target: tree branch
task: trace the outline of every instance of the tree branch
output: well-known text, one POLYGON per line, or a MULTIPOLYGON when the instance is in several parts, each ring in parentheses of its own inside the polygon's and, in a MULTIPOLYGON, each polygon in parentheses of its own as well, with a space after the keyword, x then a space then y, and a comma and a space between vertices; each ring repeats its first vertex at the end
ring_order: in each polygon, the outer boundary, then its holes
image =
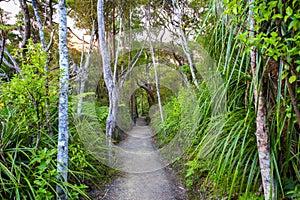
MULTIPOLYGON (((14 64, 11 64, 3 55, 3 59, 2 59, 5 65, 6 65, 10 68, 15 69, 17 72, 18 74, 21 70, 15 59, 14 59, 7 49, 5 48, 2 42, 0 42, 0 46, 2 46, 3 45, 4 53, 2 52, 0 54, 3 54, 5 53, 11 61, 14 64)), ((1 48, 0 51, 2 50, 1 48)))
POLYGON ((27 42, 27 41, 30 37, 31 33, 30 22, 30 16, 28 6, 26 2, 26 0, 19 0, 23 14, 24 20, 25 31, 23 36, 23 40, 21 46, 21 48, 24 48, 26 46, 27 42))
POLYGON ((44 36, 43 27, 42 22, 38 13, 38 10, 36 5, 36 1, 34 0, 32 0, 32 5, 36 19, 38 23, 39 34, 41 43, 45 51, 46 48, 44 36))
POLYGON ((49 51, 53 43, 53 39, 55 34, 55 29, 52 29, 50 37, 50 41, 49 41, 48 45, 45 50, 47 53, 49 51))

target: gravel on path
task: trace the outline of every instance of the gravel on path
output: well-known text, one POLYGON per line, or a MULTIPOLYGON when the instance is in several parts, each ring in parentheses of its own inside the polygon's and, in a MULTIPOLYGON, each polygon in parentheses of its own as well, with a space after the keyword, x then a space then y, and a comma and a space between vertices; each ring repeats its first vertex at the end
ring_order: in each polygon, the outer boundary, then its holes
POLYGON ((120 171, 125 172, 117 177, 107 186, 105 194, 102 194, 102 197, 96 199, 113 200, 186 200, 187 196, 185 190, 176 178, 170 167, 163 167, 161 160, 161 158, 153 144, 152 137, 152 133, 149 126, 147 126, 143 118, 139 118, 136 125, 131 131, 127 133, 129 135, 126 139, 119 143, 118 147, 119 151, 116 154, 118 161, 117 165, 120 171))

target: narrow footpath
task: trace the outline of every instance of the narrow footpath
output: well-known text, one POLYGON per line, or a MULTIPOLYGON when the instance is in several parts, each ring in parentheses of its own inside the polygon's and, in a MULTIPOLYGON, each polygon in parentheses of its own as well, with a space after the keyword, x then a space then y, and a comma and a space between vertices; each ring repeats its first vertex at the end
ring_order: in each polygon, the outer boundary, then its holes
POLYGON ((118 164, 120 170, 124 172, 118 177, 107 187, 107 191, 101 199, 110 200, 187 200, 185 189, 176 181, 176 178, 171 169, 168 167, 163 168, 161 158, 154 147, 152 139, 152 133, 149 126, 147 126, 143 118, 139 118, 136 125, 128 134, 127 138, 118 145, 120 149, 117 154, 118 164))

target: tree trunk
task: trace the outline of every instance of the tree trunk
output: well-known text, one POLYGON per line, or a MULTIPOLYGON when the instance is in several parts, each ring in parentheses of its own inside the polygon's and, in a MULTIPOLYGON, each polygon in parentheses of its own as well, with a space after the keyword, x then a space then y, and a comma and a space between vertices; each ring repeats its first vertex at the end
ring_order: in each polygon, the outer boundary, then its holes
POLYGON ((172 3, 175 11, 175 15, 178 19, 179 21, 179 25, 176 29, 182 48, 187 58, 190 70, 192 77, 193 82, 197 89, 198 89, 199 92, 201 89, 198 82, 194 68, 193 63, 192 57, 187 44, 187 40, 183 30, 182 29, 182 13, 177 1, 173 0, 172 1, 172 3))
MULTIPOLYGON (((104 0, 98 0, 97 10, 98 20, 99 45, 100 50, 102 58, 103 72, 104 80, 109 96, 109 111, 108 116, 106 122, 106 137, 107 141, 106 142, 109 148, 113 145, 111 140, 112 136, 116 123, 117 101, 117 94, 116 81, 114 80, 110 64, 111 64, 111 60, 107 46, 105 38, 105 34, 104 13, 104 0)), ((109 162, 111 162, 111 152, 109 149, 109 162)))
MULTIPOLYGON (((28 40, 29 39, 31 34, 30 17, 28 6, 26 2, 26 0, 19 0, 22 10, 22 12, 24 19, 24 25, 25 29, 24 31, 23 40, 20 47, 23 48, 25 48, 26 45, 28 40)), ((23 56, 25 56, 24 52, 23 51, 23 56)))
MULTIPOLYGON (((49 90, 49 76, 48 78, 49 72, 48 65, 50 61, 49 57, 47 58, 47 62, 44 68, 45 70, 46 76, 45 81, 45 85, 46 97, 45 102, 46 122, 47 130, 49 135, 52 135, 52 129, 50 123, 51 114, 50 113, 50 109, 49 90)), ((47 52, 48 56, 49 56, 48 49, 51 45, 51 39, 47 48, 45 41, 43 28, 42 23, 42 22, 38 13, 38 11, 35 0, 32 0, 32 6, 34 10, 35 16, 38 23, 38 27, 39 31, 40 41, 45 52, 47 52)), ((52 39, 52 34, 51 37, 52 39)))
MULTIPOLYGON (((151 30, 150 23, 150 11, 149 9, 148 18, 148 32, 150 48, 151 55, 154 69, 155 80, 156 86, 156 90, 158 103, 160 114, 161 120, 163 124, 165 122, 164 117, 162 105, 161 101, 159 85, 159 79, 157 71, 157 67, 155 59, 154 51, 151 39, 150 28, 151 30)), ((166 137, 166 133, 164 131, 164 137, 166 137)))
MULTIPOLYGON (((255 136, 256 134, 258 152, 263 186, 264 192, 265 200, 274 199, 274 187, 272 183, 271 167, 271 163, 270 158, 271 158, 270 151, 270 139, 268 127, 266 117, 266 110, 264 100, 264 95, 262 91, 263 86, 258 84, 260 78, 257 72, 258 70, 256 64, 256 50, 257 50, 255 46, 251 46, 250 52, 251 66, 251 70, 253 78, 253 83, 254 93, 253 91, 254 99, 255 109, 257 113, 256 120, 256 131, 255 136)), ((250 42, 252 42, 254 35, 254 31, 255 21, 252 16, 253 12, 253 6, 254 0, 249 0, 249 4, 250 6, 249 10, 250 34, 250 42)), ((260 82, 263 84, 263 81, 260 82)))
MULTIPOLYGON (((77 115, 80 116, 81 116, 82 112, 82 107, 83 99, 82 95, 84 92, 86 82, 88 78, 88 69, 90 65, 90 61, 91 53, 93 48, 93 44, 95 35, 95 27, 94 22, 93 20, 92 31, 92 35, 91 35, 89 47, 87 55, 84 66, 82 66, 82 62, 81 61, 80 72, 79 91, 78 93, 79 97, 77 111, 77 115)), ((82 49, 83 52, 85 50, 83 49, 82 49)), ((82 47, 84 48, 84 46, 82 47)))
MULTIPOLYGON (((59 124, 58 143, 57 162, 58 179, 67 182, 68 158, 68 98, 68 93, 69 71, 68 57, 67 36, 67 21, 66 4, 65 0, 58 0, 59 24, 59 55, 60 73, 61 71, 60 78, 60 85, 59 108, 59 124)), ((62 199, 63 200, 67 199, 67 195, 64 192, 61 187, 57 186, 58 199, 62 199)))

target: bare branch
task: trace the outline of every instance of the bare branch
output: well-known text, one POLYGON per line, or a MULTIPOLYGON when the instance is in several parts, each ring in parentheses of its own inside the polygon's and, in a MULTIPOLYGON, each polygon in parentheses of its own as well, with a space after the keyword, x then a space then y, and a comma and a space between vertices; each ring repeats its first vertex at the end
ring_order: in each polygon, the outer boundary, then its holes
POLYGON ((21 48, 24 48, 26 46, 27 42, 27 41, 30 37, 31 33, 30 22, 30 16, 28 6, 26 2, 26 0, 19 0, 21 7, 24 19, 25 32, 24 32, 23 36, 23 40, 21 46, 21 48))
POLYGON ((138 54, 137 53, 133 59, 134 60, 133 65, 132 63, 130 69, 125 72, 125 70, 121 73, 119 78, 122 77, 119 84, 119 86, 121 89, 126 78, 131 72, 133 68, 134 68, 140 57, 145 47, 146 42, 148 38, 148 36, 147 36, 144 41, 143 45, 138 54))
POLYGON ((4 53, 6 54, 13 64, 9 63, 3 56, 3 62, 9 67, 16 70, 18 74, 21 70, 19 66, 16 61, 5 47, 4 48, 4 53))
MULTIPOLYGON (((148 22, 147 28, 147 32, 149 39, 150 50, 153 64, 155 78, 156 90, 160 115, 162 123, 166 122, 165 121, 164 118, 164 115, 161 100, 159 84, 159 79, 157 71, 157 64, 155 58, 154 49, 152 44, 151 31, 150 33, 151 28, 150 21, 150 9, 149 7, 148 14, 146 10, 148 22)), ((164 131, 164 138, 166 138, 166 134, 164 131)))
POLYGON ((53 39, 55 34, 55 29, 52 29, 50 37, 50 41, 49 41, 48 45, 45 50, 47 53, 49 51, 53 43, 53 39))
POLYGON ((2 34, 2 39, 0 43, 0 66, 1 66, 4 55, 4 52, 5 40, 2 34))
POLYGON ((42 22, 38 13, 38 10, 36 5, 36 1, 34 0, 32 0, 32 5, 34 10, 35 16, 37 20, 38 24, 39 34, 41 43, 45 51, 46 47, 45 42, 43 29, 42 22))
MULTIPOLYGON (((96 32, 95 29, 95 22, 93 19, 92 30, 92 35, 91 35, 89 48, 87 54, 87 55, 84 66, 81 65, 83 65, 84 49, 84 43, 83 41, 82 48, 82 54, 80 67, 80 71, 79 78, 81 79, 79 82, 79 95, 83 94, 85 89, 86 81, 88 78, 88 69, 90 65, 90 63, 91 53, 94 46, 94 40, 96 32)), ((78 116, 81 116, 82 108, 83 98, 81 95, 78 102, 78 106, 77 111, 78 116)))
POLYGON ((68 29, 70 32, 71 33, 79 40, 82 41, 84 41, 85 44, 90 44, 86 41, 82 40, 82 38, 81 38, 73 32, 71 28, 69 26, 68 29))

